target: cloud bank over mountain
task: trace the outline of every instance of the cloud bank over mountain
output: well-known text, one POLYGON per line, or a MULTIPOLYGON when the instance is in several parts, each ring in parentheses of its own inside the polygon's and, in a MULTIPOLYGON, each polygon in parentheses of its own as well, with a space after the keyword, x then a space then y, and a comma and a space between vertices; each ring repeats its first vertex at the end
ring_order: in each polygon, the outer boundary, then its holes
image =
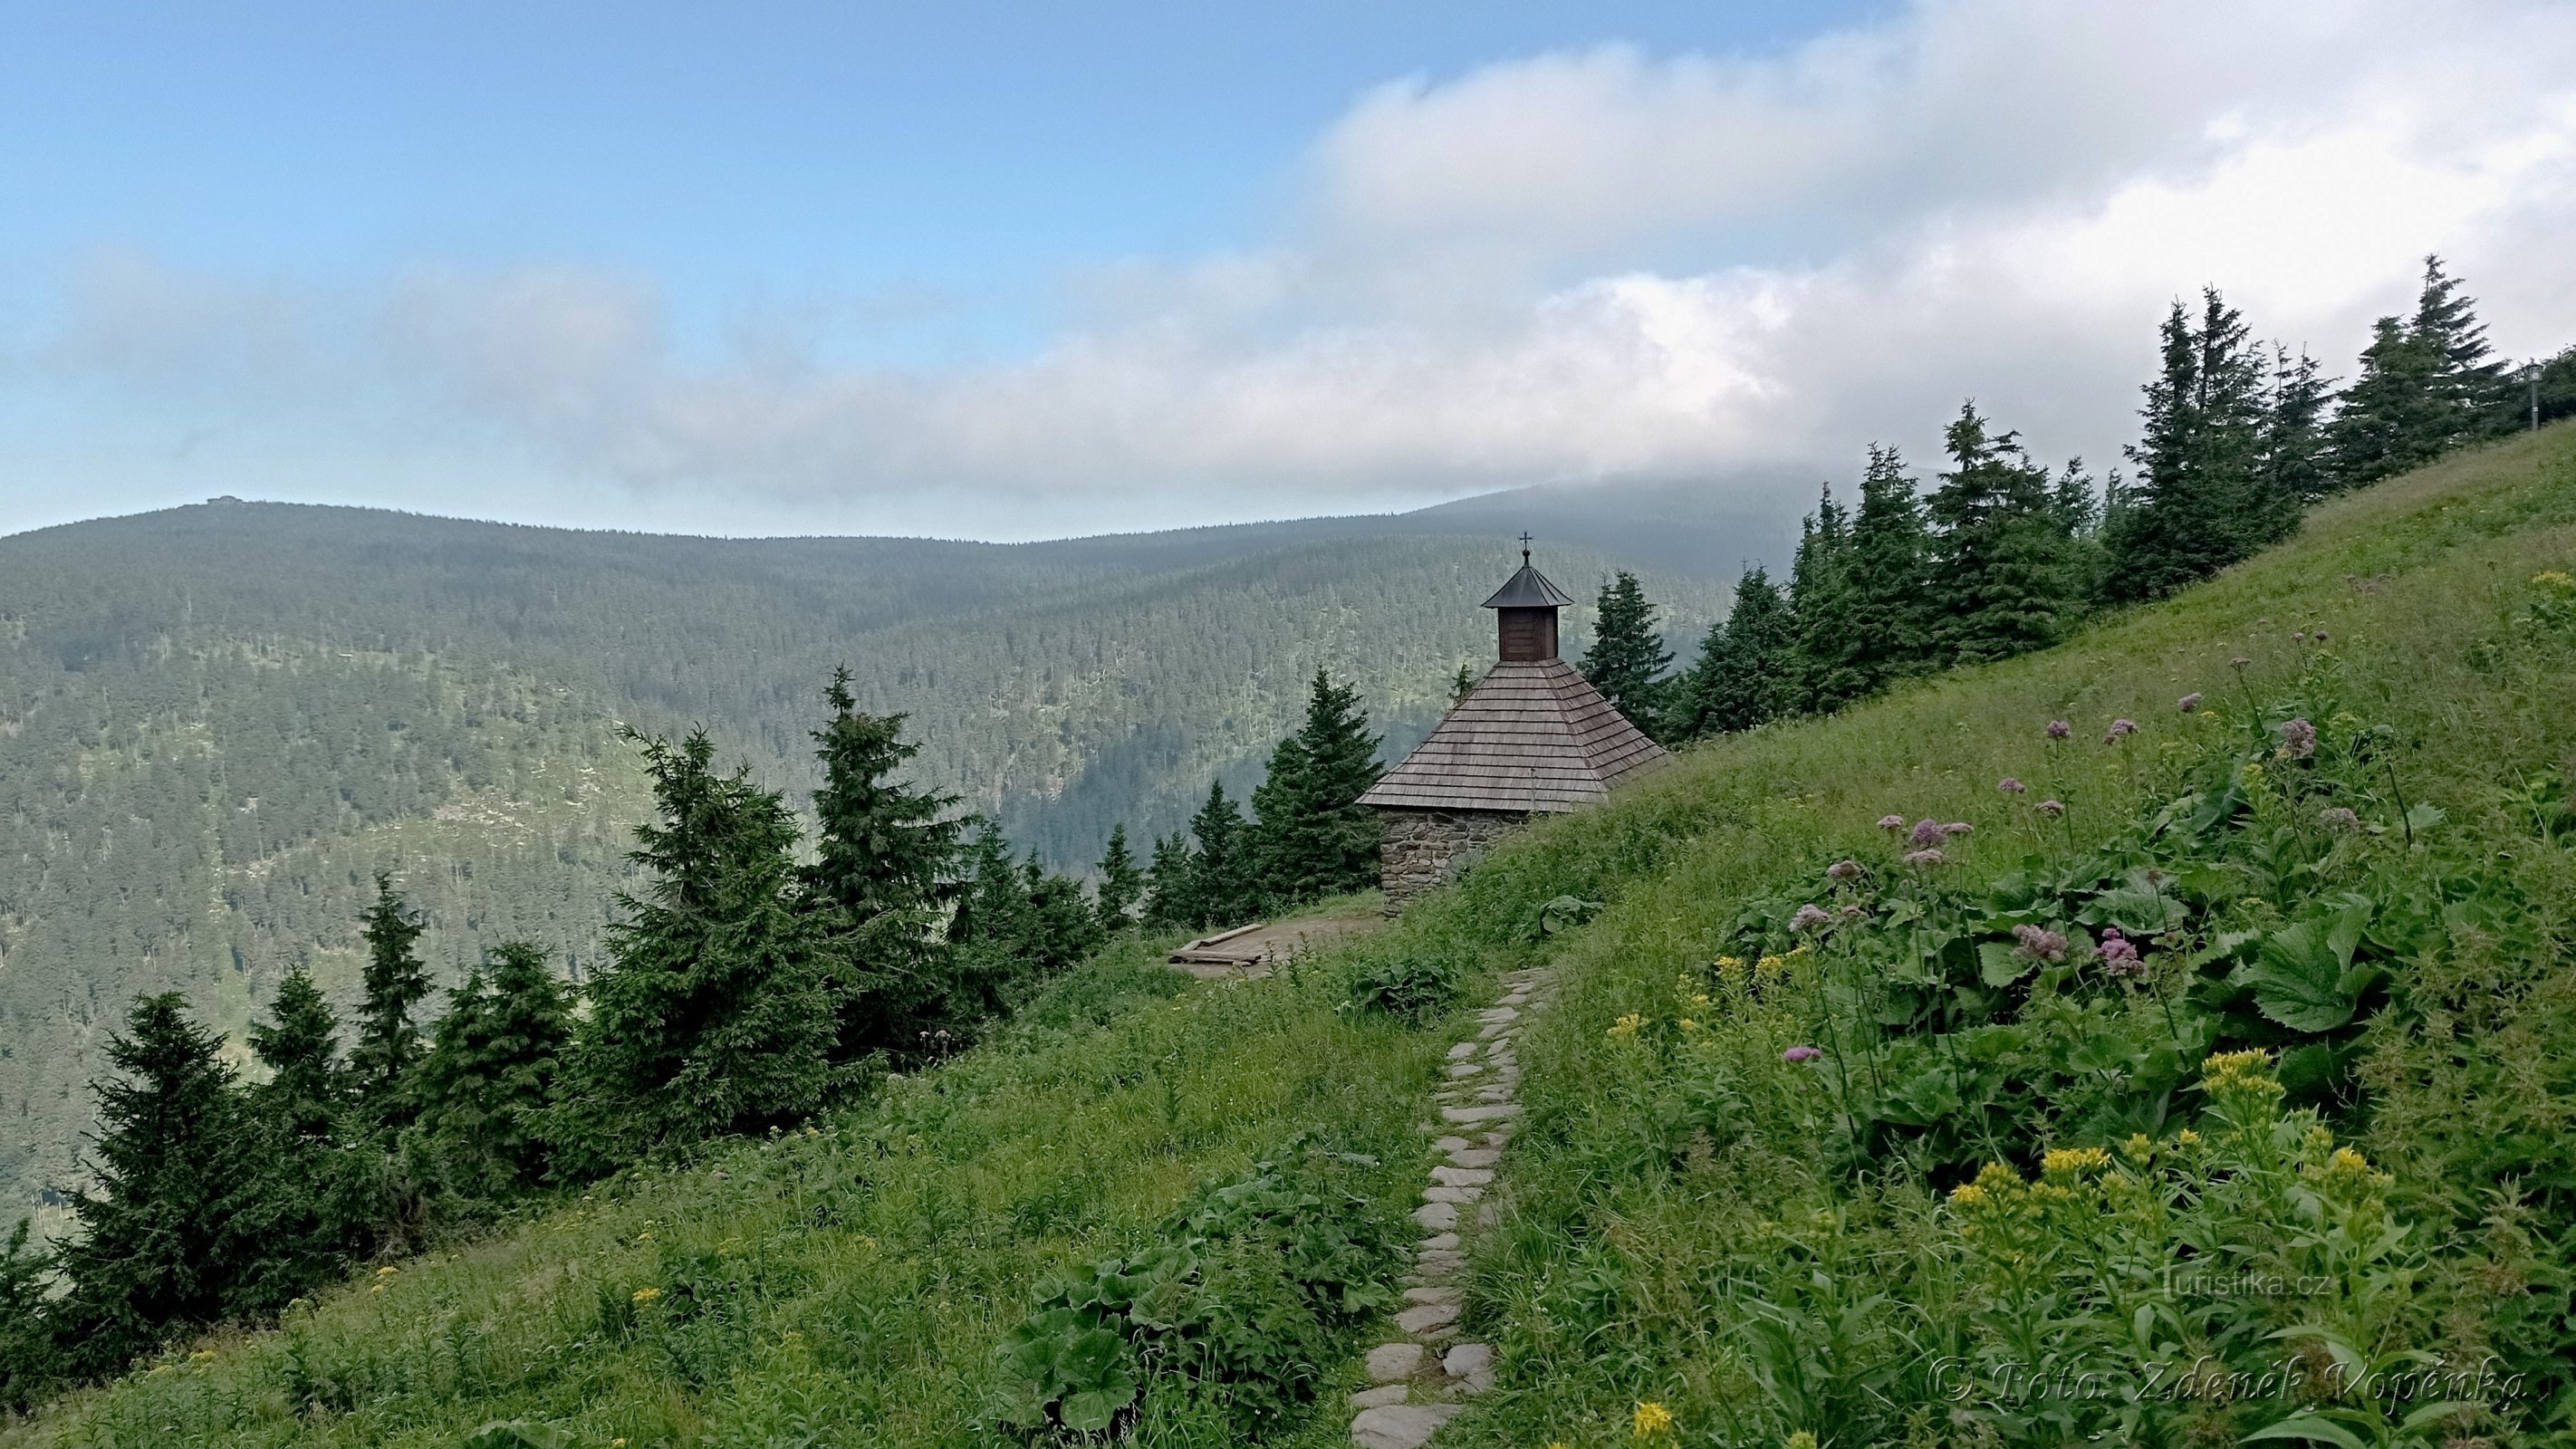
POLYGON ((2576 234, 2576 11, 2559 4, 2049 4, 2033 0, 1945 0, 1764 55, 1659 55, 1616 44, 1392 81, 1356 98, 1313 142, 1272 231, 1221 255, 1067 260, 1060 313, 1014 355, 930 366, 853 357, 838 314, 763 316, 710 337, 681 326, 653 276, 559 259, 517 267, 428 262, 399 276, 336 283, 202 274, 121 250, 92 257, 27 329, 18 367, 295 424, 269 446, 322 437, 342 468, 409 449, 504 460, 511 476, 708 527, 900 530, 1001 537, 1407 506, 1479 490, 1555 480, 1853 474, 1869 440, 1899 442, 1925 464, 1940 424, 1969 394, 2046 456, 2114 464, 2169 300, 2216 283, 2268 334, 2346 371, 2372 316, 2406 308, 2421 255, 2439 251, 2473 285, 2501 349, 2521 356, 2576 340, 2565 239, 2576 234))

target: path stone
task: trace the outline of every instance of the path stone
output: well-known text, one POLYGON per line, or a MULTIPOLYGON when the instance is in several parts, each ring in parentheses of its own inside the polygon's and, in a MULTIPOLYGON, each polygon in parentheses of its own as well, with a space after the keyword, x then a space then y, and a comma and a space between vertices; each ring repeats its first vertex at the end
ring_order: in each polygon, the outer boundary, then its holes
POLYGON ((1444 1329, 1455 1323, 1460 1315, 1460 1307, 1455 1304, 1428 1304, 1405 1309, 1396 1315, 1395 1322, 1402 1331, 1417 1337, 1444 1329))
POLYGON ((1509 1023, 1498 1023, 1486 1024, 1479 1032, 1479 1039, 1489 1041, 1502 1037, 1510 1031, 1509 1023))
POLYGON ((1464 1254, 1454 1250, 1422 1252, 1417 1261, 1418 1274, 1425 1278, 1446 1278, 1464 1269, 1464 1254))
POLYGON ((1441 1112, 1442 1117, 1449 1122, 1470 1125, 1495 1121, 1517 1116, 1521 1110, 1516 1103, 1495 1103, 1485 1105, 1444 1107, 1441 1112))
POLYGON ((1421 1344, 1408 1342, 1389 1342, 1371 1349, 1366 1358, 1366 1367, 1369 1376, 1374 1383, 1397 1383, 1409 1378, 1420 1369, 1428 1352, 1421 1344))
POLYGON ((1404 1295, 1408 1302, 1419 1304, 1443 1304, 1456 1305, 1460 1300, 1460 1290, 1454 1286, 1444 1285, 1426 1285, 1406 1289, 1404 1295))
POLYGON ((1494 1351, 1490 1345, 1478 1343, 1454 1345, 1442 1358, 1441 1367, 1464 1394, 1475 1395, 1491 1388, 1496 1380, 1493 1370, 1494 1351))
POLYGON ((1365 1409, 1405 1403, 1410 1393, 1409 1385, 1399 1382, 1392 1383, 1353 1393, 1350 1397, 1350 1405, 1355 1409, 1365 1409))
POLYGON ((1473 1055, 1476 1050, 1475 1042, 1462 1041, 1454 1045, 1448 1052, 1449 1058, 1453 1060, 1460 1059, 1473 1055))
POLYGON ((1434 1149, 1446 1153, 1454 1153, 1464 1150, 1472 1150, 1473 1146, 1466 1138, 1454 1136, 1444 1136, 1435 1140, 1432 1145, 1434 1149))
POLYGON ((1362 1449, 1420 1449, 1442 1425, 1460 1411, 1460 1406, 1452 1404, 1382 1406, 1366 1409, 1355 1418, 1351 1431, 1352 1441, 1362 1449))
POLYGON ((1472 1062, 1464 1062, 1450 1065, 1447 1070, 1450 1076, 1461 1078, 1475 1076, 1486 1070, 1485 1066, 1472 1062))
POLYGON ((1436 1203, 1468 1204, 1480 1201, 1486 1189, 1478 1186, 1451 1186, 1435 1184, 1422 1190, 1425 1202, 1436 1203))
POLYGON ((1458 1214, 1455 1206, 1448 1202, 1427 1202, 1414 1211, 1412 1216, 1417 1224, 1428 1230, 1445 1231, 1456 1228, 1458 1221, 1458 1214))
POLYGON ((1484 1169, 1493 1167, 1499 1160, 1500 1153, 1492 1149, 1463 1146, 1445 1150, 1452 1164, 1461 1169, 1484 1169))
POLYGON ((1454 1232, 1443 1232, 1423 1238, 1418 1245, 1418 1249, 1423 1252, 1449 1251, 1454 1252, 1460 1248, 1460 1240, 1454 1232))
POLYGON ((1434 1166, 1430 1175, 1435 1182, 1452 1186, 1482 1186, 1492 1183, 1495 1174, 1489 1169, 1478 1169, 1447 1166, 1434 1166))

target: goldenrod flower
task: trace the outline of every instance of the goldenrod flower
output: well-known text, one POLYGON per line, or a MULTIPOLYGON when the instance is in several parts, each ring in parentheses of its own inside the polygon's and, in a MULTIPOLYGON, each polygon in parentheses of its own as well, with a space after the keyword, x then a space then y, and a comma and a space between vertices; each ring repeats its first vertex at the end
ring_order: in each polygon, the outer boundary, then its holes
POLYGON ((1684 1031, 1697 1030, 1698 1024, 1693 1018, 1684 1017, 1677 1020, 1677 1026, 1684 1031))
POLYGON ((1645 1018, 1640 1014, 1631 1012, 1618 1018, 1608 1030, 1607 1035, 1615 1039, 1632 1038, 1645 1023, 1645 1018))
POLYGON ((1973 1182, 1957 1184, 1950 1192, 1950 1200, 1954 1206, 1968 1207, 1982 1204, 1989 1200, 1989 1196, 1985 1189, 1973 1182))
POLYGON ((1811 1431, 1802 1430, 1794 1433, 1785 1441, 1784 1449, 1818 1449, 1818 1440, 1811 1431))
POLYGON ((399 1271, 397 1267, 390 1265, 385 1265, 376 1270, 379 1277, 394 1275, 399 1271))
POLYGON ((637 1289, 631 1296, 633 1304, 642 1305, 654 1302, 662 1296, 662 1290, 654 1286, 648 1286, 637 1289))
POLYGON ((2178 1133, 2176 1140, 2178 1145, 2187 1147, 2200 1145, 2202 1138, 2193 1129, 2185 1128, 2178 1133))
POLYGON ((1633 1434, 1642 1438, 1670 1432, 1674 1421, 1671 1412, 1658 1401, 1640 1401, 1635 1407, 1633 1415, 1633 1434))
POLYGON ((2108 1153, 2100 1147, 2052 1148, 2043 1155, 2043 1170, 2047 1172, 2080 1172, 2105 1168, 2110 1162, 2108 1153))

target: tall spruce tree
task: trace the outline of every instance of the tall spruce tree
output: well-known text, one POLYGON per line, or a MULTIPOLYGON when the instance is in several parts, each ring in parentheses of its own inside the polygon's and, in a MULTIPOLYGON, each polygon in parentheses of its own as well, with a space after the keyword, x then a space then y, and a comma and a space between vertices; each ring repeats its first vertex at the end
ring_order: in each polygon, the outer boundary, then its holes
POLYGON ((1249 829, 1237 804, 1225 793, 1221 782, 1214 782, 1204 805, 1190 820, 1189 829, 1194 841, 1189 895, 1194 915, 1188 924, 1200 927, 1243 924, 1267 909, 1260 882, 1254 872, 1249 829))
POLYGON ((1935 645, 1946 660, 1965 663, 2004 658, 2052 643, 2071 620, 2075 603, 2070 594, 2065 544, 2045 470, 2031 463, 2012 432, 1994 433, 1971 401, 1944 434, 1951 465, 1928 502, 1927 511, 1937 530, 1932 547, 1931 596, 1938 610, 1934 626, 1935 645))
POLYGON ((959 896, 948 928, 948 942, 956 953, 947 1024, 924 1029, 963 1032, 971 1023, 1002 1015, 1015 997, 1018 981, 1035 969, 1029 955, 1036 928, 1028 884, 998 823, 982 819, 961 852, 959 896))
MULTIPOLYGON (((2141 599, 2163 596, 2244 557, 2286 527, 2284 508, 2273 495, 2262 455, 2268 408, 2261 354, 2248 343, 2245 323, 2215 289, 2205 289, 2198 320, 2177 301, 2162 326, 2161 371, 2145 388, 2141 440, 2126 452, 2139 471, 2124 501, 2117 530, 2107 535, 2106 591, 2114 598, 2141 599)), ((2294 504, 2285 517, 2295 522, 2294 504)))
POLYGON ((2267 414, 2260 449, 2266 496, 2276 511, 2268 542, 2294 532, 2302 509, 2334 491, 2326 420, 2334 397, 2333 380, 2322 376, 2318 362, 2302 350, 2294 360, 2288 350, 2275 343, 2267 414))
POLYGON ((1894 680, 1925 666, 1931 651, 1925 572, 1929 542, 1919 490, 1895 448, 1871 445, 1846 540, 1833 571, 1833 608, 1819 610, 1812 628, 1801 628, 1802 647, 1810 653, 1811 707, 1825 711, 1878 692, 1894 680))
POLYGON ((564 1147, 586 1171, 612 1168, 653 1148, 795 1121, 822 1106, 830 1081, 836 1011, 819 931, 797 897, 796 819, 776 793, 753 784, 746 767, 726 776, 712 768, 713 748, 701 731, 677 745, 628 733, 641 746, 655 793, 656 819, 635 829, 639 847, 628 856, 648 877, 641 894, 619 897, 628 917, 611 930, 610 962, 591 979, 591 1013, 576 1035, 570 1062, 564 1147))
POLYGON ((2427 256, 2416 310, 2407 331, 2431 358, 2434 369, 2431 387, 2432 436, 2425 441, 2433 454, 2509 430, 2516 419, 2504 365, 2492 357, 2483 323, 2476 317, 2474 301, 2461 293, 2458 280, 2448 275, 2439 256, 2427 256))
POLYGON ((1028 906, 1028 931, 1023 952, 1036 978, 1051 977, 1078 964, 1100 945, 1104 932, 1095 905, 1083 895, 1080 883, 1072 877, 1047 870, 1033 850, 1022 865, 1022 878, 1028 906))
POLYGON ((380 1131, 389 1132, 405 1121, 404 1076, 425 1045, 411 1014, 432 988, 430 976, 417 955, 417 942, 427 926, 394 887, 389 872, 376 873, 377 898, 362 916, 362 932, 369 955, 363 971, 358 1037, 349 1057, 353 1088, 380 1131))
POLYGON ((2336 490, 2358 488, 2426 463, 2438 454, 2442 428, 2434 393, 2438 367, 2433 351, 2410 333, 2401 319, 2388 315, 2375 321, 2372 339, 2359 356, 2355 381, 2343 393, 2326 433, 2331 481, 2336 490))
POLYGON ((559 1098, 559 1074, 574 1031, 569 990, 552 973, 543 950, 522 941, 497 944, 456 992, 416 1073, 420 1110, 412 1136, 440 1186, 468 1201, 499 1203, 541 1184, 548 1176, 552 1111, 559 1098))
POLYGON ((1094 892, 1098 918, 1104 931, 1114 932, 1136 925, 1136 909, 1145 896, 1147 883, 1130 850, 1124 826, 1122 822, 1113 826, 1102 858, 1096 868, 1099 879, 1094 892))
MULTIPOLYGON (((230 1230, 242 1249, 224 1284, 223 1305, 230 1316, 263 1317, 340 1273, 369 1252, 386 1209, 375 1151, 359 1151, 344 1130, 350 1104, 345 1069, 337 1059, 337 1019, 319 990, 299 967, 282 981, 267 1019, 249 1029, 251 1049, 271 1076, 250 1091, 238 1127, 248 1147, 242 1186, 230 1206, 230 1230)), ((418 1084, 415 1074, 404 1079, 406 1099, 418 1084)))
POLYGON ((823 780, 813 799, 818 826, 815 859, 803 868, 804 902, 816 915, 831 970, 828 985, 835 1002, 837 1055, 845 1059, 880 1051, 901 1054, 947 1018, 953 963, 936 929, 955 892, 952 877, 966 820, 946 817, 958 797, 906 785, 894 776, 919 748, 902 737, 903 715, 875 716, 857 710, 846 667, 837 670, 825 693, 832 717, 812 735, 823 780))
POLYGON ((1302 902, 1369 886, 1376 881, 1380 828, 1375 813, 1357 803, 1383 771, 1376 758, 1380 739, 1371 734, 1354 686, 1336 683, 1321 666, 1310 683, 1307 711, 1301 726, 1275 749, 1266 779, 1252 797, 1258 820, 1253 846, 1263 894, 1276 900, 1302 902))
POLYGON ((1788 709, 1796 665, 1796 624, 1788 600, 1757 564, 1739 575, 1729 615, 1709 631, 1697 662, 1677 692, 1676 739, 1687 739, 1751 729, 1780 716, 1788 709))
POLYGON ((96 1184, 71 1196, 80 1229, 59 1251, 69 1290, 53 1312, 70 1372, 87 1378, 114 1373, 179 1331, 217 1321, 223 1314, 228 1283, 241 1255, 230 1212, 243 1186, 246 1140, 231 1070, 219 1057, 220 1039, 191 1020, 179 993, 138 998, 120 1035, 110 1037, 105 1054, 116 1076, 93 1084, 99 1123, 88 1163, 96 1184))
POLYGON ((1634 726, 1650 736, 1658 736, 1664 726, 1662 709, 1667 691, 1666 676, 1673 662, 1656 629, 1652 609, 1634 573, 1621 569, 1601 588, 1596 604, 1593 638, 1577 668, 1634 726))
POLYGON ((1850 630, 1849 598, 1843 583, 1850 542, 1848 513, 1834 500, 1830 483, 1821 487, 1818 511, 1802 520, 1800 540, 1793 558, 1787 594, 1796 630, 1795 666, 1787 688, 1787 709, 1793 714, 1832 708, 1837 703, 1831 666, 1850 630))

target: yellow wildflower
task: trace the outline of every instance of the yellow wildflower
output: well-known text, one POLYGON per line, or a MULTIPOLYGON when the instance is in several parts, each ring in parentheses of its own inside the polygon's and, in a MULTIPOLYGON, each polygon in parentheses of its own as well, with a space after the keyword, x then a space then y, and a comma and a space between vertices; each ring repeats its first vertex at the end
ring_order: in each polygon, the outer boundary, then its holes
POLYGON ((392 1265, 385 1265, 376 1270, 379 1277, 391 1276, 399 1271, 397 1267, 392 1265))
POLYGON ((158 1374, 170 1371, 174 1367, 170 1364, 165 1362, 154 1365, 149 1372, 152 1374, 158 1374))
POLYGON ((2151 1139, 2141 1132, 2132 1134, 2123 1144, 2123 1149, 2134 1157, 2145 1158, 2153 1153, 2154 1144, 2151 1139))
POLYGON ((1693 1018, 1683 1017, 1678 1020, 1677 1025, 1683 1031, 1697 1030, 1698 1024, 1693 1018))
POLYGON ((1744 963, 1739 957, 1722 955, 1717 960, 1716 965, 1723 969, 1741 969, 1744 963))
POLYGON ((1949 1196, 1953 1206, 1971 1207, 1983 1204, 1989 1200, 1989 1195, 1984 1188, 1973 1182, 1959 1184, 1952 1189, 1949 1196))
POLYGON ((1631 1012, 1618 1018, 1608 1030, 1607 1035, 1615 1039, 1624 1039, 1633 1037, 1646 1021, 1641 1014, 1631 1012))
POLYGON ((1794 1433, 1785 1441, 1784 1449, 1818 1449, 1818 1439, 1811 1431, 1801 1430, 1794 1433))
POLYGON ((203 1349, 191 1353, 189 1362, 201 1364, 209 1362, 216 1358, 216 1352, 210 1349, 203 1349))
POLYGON ((613 1438, 610 1442, 612 1449, 624 1449, 628 1442, 627 1438, 621 1436, 613 1438))
POLYGON ((2561 589, 2576 588, 2576 580, 2564 571, 2550 570, 2535 575, 2532 581, 2535 585, 2561 589))
POLYGON ((1670 1432, 1674 1421, 1671 1412, 1658 1401, 1641 1401, 1635 1406, 1632 1422, 1634 1435, 1641 1438, 1670 1432))
POLYGON ((2202 1140, 2199 1134, 2193 1129, 2185 1128, 2178 1133, 2176 1140, 2178 1145, 2186 1147, 2197 1146, 2202 1140))
POLYGON ((2043 1155, 2043 1170, 2049 1172, 2083 1172, 2107 1167, 2110 1161, 2108 1153, 2100 1147, 2052 1148, 2043 1155))
POLYGON ((2206 1085, 2213 1087, 2229 1084, 2237 1080, 2265 1075, 2263 1069, 2269 1066, 2270 1060, 2267 1054, 2258 1049, 2214 1054, 2207 1058, 2202 1065, 2206 1085))
POLYGON ((636 1289, 631 1296, 633 1304, 642 1305, 654 1302, 662 1296, 662 1290, 655 1286, 648 1286, 636 1289))

